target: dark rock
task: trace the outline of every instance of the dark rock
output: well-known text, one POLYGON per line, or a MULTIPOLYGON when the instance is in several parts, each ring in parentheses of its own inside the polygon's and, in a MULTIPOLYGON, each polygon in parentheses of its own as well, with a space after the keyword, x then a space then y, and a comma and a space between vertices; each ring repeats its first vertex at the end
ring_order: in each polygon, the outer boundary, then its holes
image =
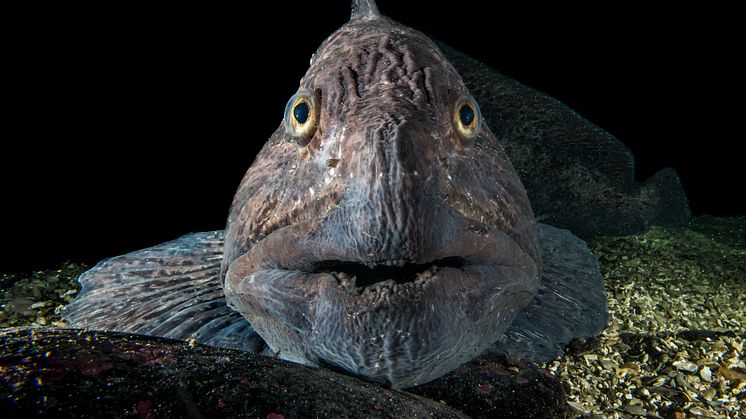
POLYGON ((169 417, 341 417, 345 416, 380 417, 465 417, 462 413, 446 406, 402 391, 396 391, 325 369, 314 369, 241 351, 211 348, 172 340, 111 332, 98 332, 63 329, 11 328, 0 332, 0 409, 5 417, 109 417, 138 416, 142 418, 169 417))
POLYGON ((444 377, 427 384, 409 389, 410 392, 438 401, 445 401, 448 405, 474 417, 541 418, 561 417, 565 411, 567 406, 562 383, 547 370, 534 367, 516 366, 511 368, 510 361, 490 356, 483 356, 458 368, 444 377))
POLYGON ((144 417, 340 417, 344 416, 379 417, 489 417, 558 417, 564 412, 565 398, 560 381, 544 369, 532 368, 514 368, 492 356, 483 356, 430 383, 404 391, 398 391, 323 368, 315 369, 247 352, 207 347, 174 340, 122 333, 50 328, 11 328, 0 331, 0 411, 12 416, 83 417, 139 416, 144 417))
POLYGON ((561 382, 547 371, 533 367, 512 368, 506 360, 490 356, 483 356, 430 383, 404 391, 393 390, 323 368, 316 369, 237 350, 213 348, 174 340, 122 333, 50 328, 11 328, 0 331, 0 409, 6 417, 22 416, 73 417, 292 417, 467 417, 532 417, 549 418, 561 416, 566 404, 561 382))

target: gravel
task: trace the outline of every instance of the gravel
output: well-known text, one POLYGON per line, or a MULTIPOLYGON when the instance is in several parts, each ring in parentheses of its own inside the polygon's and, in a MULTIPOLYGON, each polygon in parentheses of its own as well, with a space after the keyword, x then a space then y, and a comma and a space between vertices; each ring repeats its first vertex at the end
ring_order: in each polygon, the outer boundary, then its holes
POLYGON ((54 326, 63 327, 67 325, 61 320, 60 313, 61 308, 72 300, 79 291, 78 276, 90 267, 88 265, 66 262, 57 269, 53 269, 29 273, 6 273, 0 274, 0 327, 29 326, 54 326))
POLYGON ((738 417, 742 406, 746 405, 746 359, 744 355, 746 331, 746 217, 723 218, 699 217, 686 228, 670 229, 655 227, 641 235, 592 239, 590 244, 600 261, 609 300, 610 325, 592 344, 546 366, 564 382, 573 417, 615 418, 640 416, 681 418, 698 416, 713 418, 738 417))

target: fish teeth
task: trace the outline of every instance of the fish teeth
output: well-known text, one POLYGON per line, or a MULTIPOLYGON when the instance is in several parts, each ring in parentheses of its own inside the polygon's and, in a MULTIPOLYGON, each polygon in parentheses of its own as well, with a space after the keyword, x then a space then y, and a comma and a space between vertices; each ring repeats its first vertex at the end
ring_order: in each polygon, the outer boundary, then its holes
POLYGON ((387 280, 376 283, 371 286, 371 288, 372 288, 379 292, 385 290, 390 290, 393 286, 397 285, 395 281, 391 279, 387 279, 387 280))
POLYGON ((355 287, 356 277, 350 277, 347 273, 343 272, 330 272, 330 274, 334 276, 338 283, 342 286, 350 289, 355 287))
POLYGON ((414 285, 421 286, 430 279, 437 274, 439 269, 436 265, 432 265, 431 267, 426 269, 420 273, 416 274, 416 279, 413 281, 414 285))
POLYGON ((369 263, 365 264, 368 265, 366 266, 373 267, 377 265, 392 266, 402 267, 408 262, 404 259, 400 258, 397 259, 384 260, 374 263, 372 263, 373 266, 369 263))
MULTIPOLYGON (((356 277, 352 276, 348 273, 334 271, 329 273, 334 276, 340 286, 352 293, 365 298, 372 303, 379 304, 392 298, 396 295, 400 296, 414 294, 421 292, 422 288, 429 280, 435 276, 440 269, 437 265, 433 264, 421 272, 417 273, 415 279, 411 281, 403 283, 398 283, 393 279, 386 279, 367 286, 362 286, 358 287, 356 283, 356 277)), ((372 269, 378 266, 395 266, 402 267, 410 261, 402 258, 391 259, 374 262, 361 262, 372 269)))

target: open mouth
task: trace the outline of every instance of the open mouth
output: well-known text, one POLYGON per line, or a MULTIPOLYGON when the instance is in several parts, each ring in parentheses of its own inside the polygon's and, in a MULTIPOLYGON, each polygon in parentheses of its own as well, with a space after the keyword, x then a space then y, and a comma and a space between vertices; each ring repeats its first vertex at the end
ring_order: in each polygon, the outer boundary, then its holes
POLYGON ((347 289, 359 293, 368 288, 376 288, 376 285, 394 287, 394 286, 421 285, 434 276, 440 268, 462 268, 466 263, 461 257, 446 257, 426 263, 412 263, 402 259, 396 259, 377 262, 371 262, 365 263, 348 261, 328 260, 317 263, 312 273, 328 273, 335 277, 340 284, 347 289))
POLYGON ((332 365, 365 377, 399 387, 425 382, 450 370, 483 350, 500 336, 534 294, 538 276, 536 264, 507 234, 496 231, 485 234, 477 234, 466 228, 423 245, 419 254, 403 256, 402 252, 374 253, 367 249, 357 249, 344 239, 346 235, 332 236, 333 228, 316 228, 310 223, 292 225, 268 235, 247 252, 235 259, 226 273, 224 291, 229 305, 242 314, 269 345, 271 351, 284 359, 311 365, 332 365))

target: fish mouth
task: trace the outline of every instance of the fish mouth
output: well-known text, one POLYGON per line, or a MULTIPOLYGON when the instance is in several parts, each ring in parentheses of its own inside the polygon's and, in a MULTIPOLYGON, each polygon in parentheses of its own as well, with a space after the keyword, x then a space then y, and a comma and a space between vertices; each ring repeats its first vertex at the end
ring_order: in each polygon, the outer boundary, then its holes
POLYGON ((366 252, 354 253, 348 243, 341 243, 324 234, 332 230, 309 221, 286 227, 268 235, 230 265, 226 274, 224 289, 228 304, 246 318, 267 343, 271 351, 286 360, 311 365, 331 365, 397 389, 431 381, 474 357, 498 339, 520 311, 534 297, 538 284, 537 263, 506 234, 499 231, 477 231, 468 228, 458 229, 459 235, 444 235, 442 240, 434 239, 420 257, 377 257, 366 252))
POLYGON ((418 288, 424 286, 426 282, 436 275, 439 269, 446 268, 460 269, 466 264, 465 260, 456 256, 442 258, 423 263, 415 263, 402 259, 396 259, 365 263, 349 261, 327 260, 319 262, 312 273, 327 273, 333 276, 344 289, 357 295, 367 292, 379 292, 384 288, 388 288, 392 293, 397 293, 408 288, 418 288))

